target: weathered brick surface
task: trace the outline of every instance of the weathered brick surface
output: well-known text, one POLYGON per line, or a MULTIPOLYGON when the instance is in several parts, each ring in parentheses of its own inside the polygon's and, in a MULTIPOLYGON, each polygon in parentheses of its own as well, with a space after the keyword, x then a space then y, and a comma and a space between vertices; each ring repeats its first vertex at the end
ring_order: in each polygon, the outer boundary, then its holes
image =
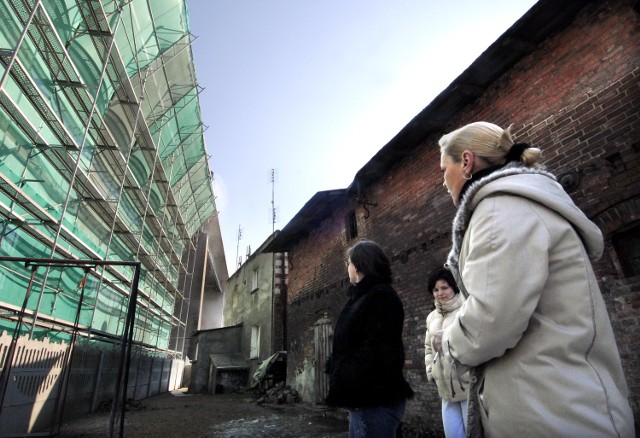
MULTIPOLYGON (((639 222, 640 173, 638 164, 640 145, 640 19, 630 0, 589 4, 568 28, 544 41, 535 52, 523 59, 447 125, 447 131, 476 120, 487 120, 503 126, 512 124, 518 141, 526 141, 542 148, 549 170, 559 176, 572 172, 579 180, 579 186, 568 192, 576 202, 602 229, 606 242, 605 255, 595 266, 612 319, 631 392, 636 424, 640 415, 640 376, 637 365, 640 360, 640 279, 624 278, 611 240, 614 233, 639 222)), ((435 386, 427 384, 423 361, 423 346, 426 316, 433 308, 432 297, 425 288, 428 272, 443 263, 449 249, 451 223, 455 210, 443 187, 439 167, 438 134, 430 137, 401 162, 386 170, 364 195, 377 206, 368 206, 369 213, 354 200, 360 236, 378 241, 392 258, 395 285, 405 305, 406 376, 416 391, 416 398, 409 404, 405 421, 415 429, 441 431, 440 403, 435 386)), ((325 309, 334 323, 345 300, 347 281, 344 253, 349 244, 345 235, 344 218, 350 209, 337 212, 292 249, 289 259, 287 327, 289 356, 288 380, 301 382, 308 371, 313 357, 312 326, 325 309)), ((317 373, 321 365, 311 364, 317 373)))

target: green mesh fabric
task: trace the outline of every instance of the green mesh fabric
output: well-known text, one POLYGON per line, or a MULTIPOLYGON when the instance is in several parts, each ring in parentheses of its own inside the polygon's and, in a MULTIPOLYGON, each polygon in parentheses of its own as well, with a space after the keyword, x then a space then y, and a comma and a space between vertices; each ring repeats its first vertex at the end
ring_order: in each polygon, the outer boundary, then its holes
MULTIPOLYGON (((215 210, 192 52, 185 0, 82 1, 68 0, 5 0, 0 3, 0 197, 0 256, 19 257, 86 259, 142 262, 139 305, 136 317, 135 340, 157 348, 171 348, 170 331, 180 322, 174 317, 176 300, 182 301, 180 280, 187 272, 181 254, 191 246, 189 240, 215 210)), ((133 270, 132 266, 95 267, 87 276, 81 267, 39 268, 32 283, 29 269, 17 262, 0 262, 0 307, 14 310, 20 307, 31 283, 28 310, 37 312, 43 321, 73 322, 78 315, 80 327, 113 335, 121 335, 133 270), (82 290, 85 296, 78 312, 78 297, 82 290)), ((11 327, 11 321, 2 320, 2 327, 11 327)))

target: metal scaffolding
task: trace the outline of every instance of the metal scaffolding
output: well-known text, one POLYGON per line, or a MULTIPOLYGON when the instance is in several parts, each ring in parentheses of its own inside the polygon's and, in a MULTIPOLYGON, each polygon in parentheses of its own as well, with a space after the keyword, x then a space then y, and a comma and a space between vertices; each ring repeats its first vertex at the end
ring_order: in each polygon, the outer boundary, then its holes
MULTIPOLYGON (((101 260, 140 260, 142 264, 141 298, 144 316, 156 329, 138 335, 156 337, 158 348, 166 348, 172 325, 182 323, 173 316, 175 297, 184 298, 177 282, 181 273, 187 275, 182 253, 194 248, 189 238, 215 210, 200 113, 197 87, 190 46, 193 40, 188 29, 186 6, 182 0, 101 2, 97 1, 45 1, 7 0, 0 5, 0 14, 7 18, 0 33, 0 101, 2 122, 10 127, 3 139, 1 153, 4 165, 0 170, 0 214, 2 218, 0 253, 7 256, 86 258, 101 260), (9 242, 17 239, 30 241, 28 252, 9 242)), ((122 267, 104 266, 100 273, 99 288, 105 285, 121 296, 127 290, 117 285, 126 283, 132 272, 122 267)), ((48 273, 43 274, 41 294, 47 289, 48 273)))
POLYGON ((5 0, 0 3, 0 133, 0 257, 5 257, 0 269, 0 333, 15 331, 19 312, 30 314, 30 338, 60 336, 50 326, 74 324, 78 278, 76 274, 66 275, 46 264, 29 279, 15 261, 22 258, 56 260, 94 260, 97 266, 85 280, 83 301, 92 303, 77 323, 91 333, 119 337, 130 297, 134 269, 130 263, 140 263, 136 318, 132 325, 133 342, 155 354, 181 358, 183 354, 190 276, 187 268, 195 248, 190 238, 216 210, 199 103, 200 88, 197 84, 191 48, 194 37, 190 34, 185 0, 5 0), (25 303, 18 302, 27 285, 33 289, 25 303))

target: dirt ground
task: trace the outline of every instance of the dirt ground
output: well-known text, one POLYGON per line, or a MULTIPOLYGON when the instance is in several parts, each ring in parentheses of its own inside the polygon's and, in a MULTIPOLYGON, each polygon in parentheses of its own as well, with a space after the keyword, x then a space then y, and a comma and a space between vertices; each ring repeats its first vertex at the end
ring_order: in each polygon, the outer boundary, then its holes
MULTIPOLYGON (((348 436, 348 421, 341 412, 327 411, 326 407, 302 403, 280 404, 257 404, 252 393, 216 394, 212 395, 186 394, 186 388, 162 394, 135 402, 130 410, 125 412, 124 437, 155 437, 170 438, 174 437, 227 438, 261 437, 286 438, 344 438, 348 436)), ((108 436, 110 412, 104 411, 63 423, 58 436, 72 438, 103 438, 108 436)), ((115 427, 113 437, 118 436, 119 427, 115 427)))

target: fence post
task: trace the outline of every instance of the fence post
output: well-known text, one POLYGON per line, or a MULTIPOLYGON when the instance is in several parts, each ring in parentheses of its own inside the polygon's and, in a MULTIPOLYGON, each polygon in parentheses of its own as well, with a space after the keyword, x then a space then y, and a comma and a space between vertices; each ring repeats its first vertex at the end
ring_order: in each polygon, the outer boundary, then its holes
POLYGON ((91 407, 90 409, 92 414, 96 411, 97 407, 99 391, 100 386, 102 369, 103 369, 104 351, 100 350, 94 383, 91 407))
POLYGON ((147 397, 151 396, 150 395, 152 383, 153 369, 155 359, 156 358, 152 357, 149 371, 149 377, 147 387, 147 397))

